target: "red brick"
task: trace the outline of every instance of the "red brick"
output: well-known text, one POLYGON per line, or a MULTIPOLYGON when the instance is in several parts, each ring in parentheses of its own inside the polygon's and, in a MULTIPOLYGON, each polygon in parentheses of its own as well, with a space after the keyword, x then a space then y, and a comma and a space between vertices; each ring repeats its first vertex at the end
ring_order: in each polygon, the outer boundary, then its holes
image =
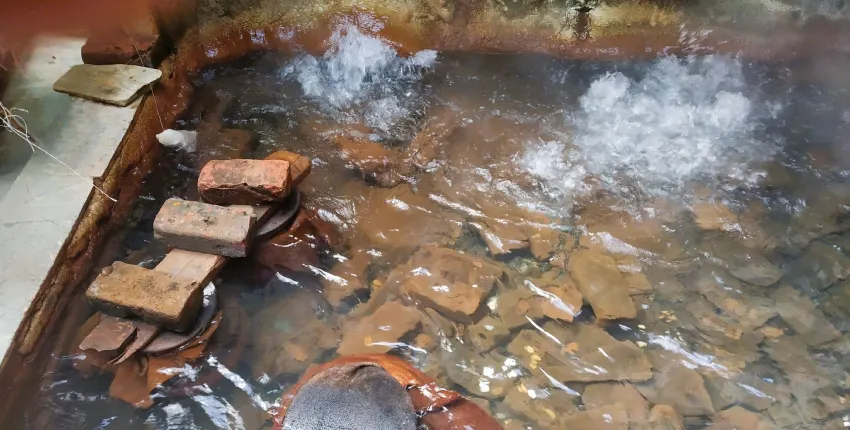
POLYGON ((294 187, 301 183, 311 172, 312 163, 309 157, 288 151, 277 151, 266 157, 265 160, 280 160, 290 162, 290 174, 292 181, 292 187, 294 187))
POLYGON ((168 274, 121 262, 115 262, 112 266, 105 268, 88 289, 85 295, 96 309, 106 314, 121 317, 137 316, 148 322, 171 330, 182 331, 191 327, 197 317, 202 305, 203 295, 201 284, 186 279, 173 277, 168 274))
POLYGON ((199 174, 198 185, 199 192, 205 201, 216 204, 250 205, 281 201, 289 195, 291 184, 289 162, 277 160, 257 160, 239 159, 237 160, 214 160, 205 165, 199 174))
POLYGON ((166 201, 154 221, 155 237, 173 247, 195 252, 233 257, 246 257, 256 220, 253 208, 244 206, 226 207, 172 198, 166 201))

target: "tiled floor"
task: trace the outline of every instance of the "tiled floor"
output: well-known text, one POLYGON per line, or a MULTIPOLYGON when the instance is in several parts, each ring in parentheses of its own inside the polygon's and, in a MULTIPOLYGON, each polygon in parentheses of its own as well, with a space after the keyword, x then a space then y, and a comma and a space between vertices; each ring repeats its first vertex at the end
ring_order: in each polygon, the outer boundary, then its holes
MULTIPOLYGON (((4 355, 21 320, 79 214, 91 189, 89 184, 43 153, 31 151, 26 143, 9 132, 0 134, 0 356, 4 355)), ((7 108, 15 107, 27 110, 19 113, 26 121, 30 131, 48 151, 85 177, 101 176, 133 117, 137 103, 125 108, 114 107, 70 97, 52 90, 53 82, 72 66, 81 63, 80 50, 84 39, 50 38, 40 40, 23 69, 14 77, 3 101, 7 108)))

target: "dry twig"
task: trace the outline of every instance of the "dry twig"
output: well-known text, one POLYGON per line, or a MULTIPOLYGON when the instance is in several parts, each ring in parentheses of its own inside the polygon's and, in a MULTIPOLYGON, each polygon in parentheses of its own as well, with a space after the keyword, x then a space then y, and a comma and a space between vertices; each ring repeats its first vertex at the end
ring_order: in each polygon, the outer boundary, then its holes
POLYGON ((15 112, 26 112, 24 109, 8 108, 0 101, 0 126, 10 132, 17 136, 29 144, 34 153, 37 149, 65 167, 78 177, 89 183, 102 194, 115 203, 117 200, 108 195, 103 189, 99 187, 89 178, 85 177, 69 166, 64 162, 51 154, 36 143, 36 139, 30 134, 25 120, 15 112))

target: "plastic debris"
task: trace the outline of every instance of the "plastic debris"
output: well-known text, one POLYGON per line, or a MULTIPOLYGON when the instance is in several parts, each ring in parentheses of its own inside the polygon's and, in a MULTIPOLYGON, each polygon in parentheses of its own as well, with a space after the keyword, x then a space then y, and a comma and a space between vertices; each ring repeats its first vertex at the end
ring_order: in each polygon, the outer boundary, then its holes
POLYGON ((167 129, 156 135, 157 140, 164 146, 172 148, 176 148, 186 152, 193 153, 196 151, 197 137, 198 133, 195 131, 191 131, 167 129))

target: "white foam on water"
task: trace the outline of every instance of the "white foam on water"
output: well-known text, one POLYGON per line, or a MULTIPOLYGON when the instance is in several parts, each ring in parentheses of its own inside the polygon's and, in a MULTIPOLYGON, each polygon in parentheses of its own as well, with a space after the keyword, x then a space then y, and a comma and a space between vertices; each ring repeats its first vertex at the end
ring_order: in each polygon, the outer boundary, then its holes
POLYGON ((774 106, 763 103, 758 105, 744 94, 745 83, 741 64, 735 59, 719 56, 682 58, 664 57, 653 63, 642 78, 634 80, 621 73, 610 73, 595 80, 580 99, 578 109, 567 118, 574 131, 573 142, 536 142, 529 144, 520 161, 529 172, 541 179, 550 194, 557 197, 570 197, 588 193, 594 186, 616 191, 637 190, 650 195, 660 195, 683 191, 688 181, 699 181, 707 185, 730 184, 746 187, 756 185, 762 174, 758 165, 770 159, 777 149, 773 143, 755 138, 764 116, 777 113, 774 106))
POLYGON ((419 102, 418 91, 410 87, 419 83, 423 71, 433 65, 438 57, 436 51, 428 50, 421 51, 409 57, 400 57, 392 46, 378 37, 363 32, 351 23, 336 28, 330 39, 330 49, 321 57, 302 55, 293 60, 284 70, 284 76, 293 76, 300 83, 305 95, 317 101, 340 120, 363 122, 378 133, 392 136, 397 124, 409 118, 419 102))

